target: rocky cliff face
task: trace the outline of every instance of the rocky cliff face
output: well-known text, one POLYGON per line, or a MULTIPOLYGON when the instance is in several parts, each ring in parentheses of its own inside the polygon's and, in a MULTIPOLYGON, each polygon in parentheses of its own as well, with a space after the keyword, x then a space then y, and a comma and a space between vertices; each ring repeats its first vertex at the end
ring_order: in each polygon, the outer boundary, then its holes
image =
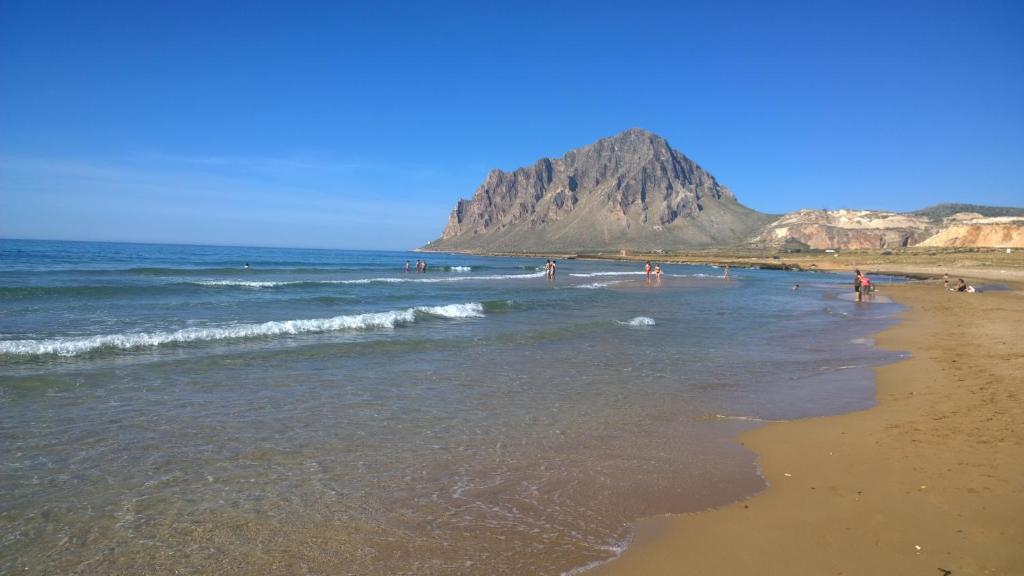
POLYGON ((818 249, 879 249, 911 246, 932 235, 934 226, 928 217, 888 212, 861 210, 812 210, 806 209, 784 215, 761 231, 753 240, 754 244, 774 247, 795 243, 818 249))
POLYGON ((467 251, 650 250, 734 244, 748 237, 772 219, 739 204, 730 190, 686 156, 672 149, 663 138, 642 129, 632 129, 569 152, 560 159, 541 159, 533 165, 509 173, 494 169, 470 200, 459 200, 440 238, 429 244, 425 249, 467 251))
POLYGON ((976 214, 958 215, 945 219, 943 226, 932 236, 921 242, 919 246, 950 247, 986 247, 1009 248, 1024 248, 1024 218, 1014 217, 1004 217, 986 218, 976 214))
POLYGON ((913 213, 901 213, 861 210, 802 210, 787 214, 770 224, 752 239, 751 244, 768 247, 801 246, 817 249, 888 249, 914 246, 959 247, 1021 247, 1024 243, 1024 217, 986 217, 978 213, 956 212, 944 217, 940 217, 941 210, 929 209, 913 213))

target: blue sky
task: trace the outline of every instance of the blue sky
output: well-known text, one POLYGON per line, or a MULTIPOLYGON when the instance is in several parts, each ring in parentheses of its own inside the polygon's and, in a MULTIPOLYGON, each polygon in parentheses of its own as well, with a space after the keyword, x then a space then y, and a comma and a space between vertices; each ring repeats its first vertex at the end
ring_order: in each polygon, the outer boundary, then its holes
POLYGON ((783 212, 804 207, 853 207, 910 210, 945 201, 1024 206, 1024 2, 502 2, 61 2, 0 0, 0 237, 397 249, 419 246, 439 235, 457 198, 470 196, 492 167, 511 170, 636 125, 657 132, 732 189, 743 203, 765 212, 783 212))

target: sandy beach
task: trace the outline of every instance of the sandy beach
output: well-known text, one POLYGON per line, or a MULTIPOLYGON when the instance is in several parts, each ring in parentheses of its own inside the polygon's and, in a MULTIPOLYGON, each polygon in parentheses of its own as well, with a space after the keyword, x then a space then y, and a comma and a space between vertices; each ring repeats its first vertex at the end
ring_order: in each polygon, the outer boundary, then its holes
POLYGON ((641 520, 634 543, 622 557, 591 572, 598 575, 891 574, 951 575, 1024 573, 1024 411, 1024 341, 1020 340, 1024 323, 1024 295, 1018 290, 967 294, 944 291, 940 282, 929 281, 885 288, 885 294, 908 307, 901 322, 876 336, 878 346, 911 353, 908 359, 876 369, 878 406, 863 412, 771 424, 741 436, 740 441, 760 455, 760 463, 769 488, 750 499, 707 512, 641 520))

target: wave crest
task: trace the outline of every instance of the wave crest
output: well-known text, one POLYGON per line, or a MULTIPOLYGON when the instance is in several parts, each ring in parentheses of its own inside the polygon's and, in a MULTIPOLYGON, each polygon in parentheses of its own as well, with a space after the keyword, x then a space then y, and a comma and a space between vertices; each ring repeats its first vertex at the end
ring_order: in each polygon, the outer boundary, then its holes
POLYGON ((645 327, 657 325, 656 324, 655 320, 651 318, 642 316, 638 316, 631 319, 631 320, 623 322, 619 322, 620 324, 629 326, 634 327, 645 327))
POLYGON ((544 276, 544 271, 532 274, 515 274, 426 278, 386 277, 339 280, 310 280, 276 281, 215 280, 203 280, 188 283, 199 286, 229 288, 233 287, 254 288, 273 288, 287 286, 344 285, 353 284, 390 283, 433 283, 454 282, 478 280, 512 280, 538 278, 544 276))
POLYGON ((583 277, 587 278, 589 277, 612 276, 641 275, 647 274, 643 271, 603 271, 599 272, 579 273, 571 273, 570 276, 575 277, 583 277))
POLYGON ((417 316, 430 316, 448 319, 478 317, 484 316, 484 306, 480 302, 437 306, 421 306, 400 310, 339 316, 328 318, 275 321, 224 326, 187 328, 171 332, 131 333, 112 334, 83 337, 67 337, 37 340, 20 340, 0 341, 0 354, 27 356, 49 355, 74 356, 100 349, 128 349, 159 346, 167 344, 331 332, 344 330, 385 329, 415 322, 417 316))
POLYGON ((619 281, 607 281, 605 282, 595 282, 587 284, 577 285, 576 288, 583 289, 601 289, 619 283, 619 281))

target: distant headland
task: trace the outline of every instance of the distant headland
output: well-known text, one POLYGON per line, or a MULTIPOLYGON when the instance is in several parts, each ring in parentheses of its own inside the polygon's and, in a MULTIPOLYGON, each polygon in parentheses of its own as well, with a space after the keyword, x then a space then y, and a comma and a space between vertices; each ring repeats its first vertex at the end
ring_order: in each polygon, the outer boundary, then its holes
POLYGON ((509 173, 494 169, 470 199, 459 199, 441 236, 421 250, 482 253, 605 252, 650 252, 718 248, 817 249, 892 249, 916 246, 1024 248, 1024 208, 995 207, 964 204, 942 204, 910 213, 863 210, 801 210, 779 216, 761 213, 743 205, 726 186, 655 133, 634 128, 570 151, 560 158, 545 158, 509 173))

